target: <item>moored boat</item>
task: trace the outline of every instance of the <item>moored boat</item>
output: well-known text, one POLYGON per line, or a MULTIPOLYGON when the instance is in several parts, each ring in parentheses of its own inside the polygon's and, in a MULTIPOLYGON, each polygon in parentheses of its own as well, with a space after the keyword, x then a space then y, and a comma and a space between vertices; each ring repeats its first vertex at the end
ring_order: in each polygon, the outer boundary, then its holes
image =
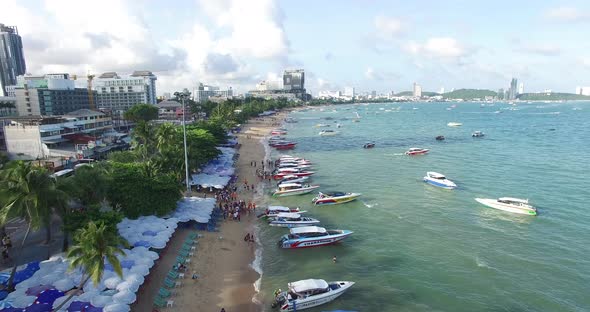
POLYGON ((269 218, 269 225, 279 227, 289 227, 287 228, 298 227, 316 225, 320 223, 320 221, 316 219, 308 217, 303 217, 298 213, 278 213, 275 217, 269 218))
POLYGON ((338 131, 330 130, 321 130, 319 133, 320 136, 333 136, 339 134, 339 132, 338 131))
POLYGON ((449 122, 447 125, 447 126, 452 127, 458 127, 463 125, 462 123, 456 122, 449 122))
POLYGON ((365 143, 363 146, 363 148, 368 149, 375 147, 375 143, 371 142, 367 142, 369 143, 365 143))
POLYGON ((314 171, 308 171, 303 169, 289 168, 280 168, 274 171, 273 174, 273 178, 276 180, 280 180, 284 178, 285 176, 290 175, 294 175, 300 177, 305 176, 309 176, 315 173, 314 171))
POLYGON ((281 143, 277 143, 270 145, 273 147, 278 150, 284 150, 291 149, 295 148, 295 147, 297 143, 293 142, 279 142, 281 143))
POLYGON ((274 129, 271 131, 271 135, 286 135, 288 133, 286 129, 278 128, 280 129, 274 129))
POLYGON ((291 208, 283 206, 269 206, 262 214, 258 215, 258 218, 267 217, 267 218, 274 217, 278 216, 279 213, 297 213, 301 214, 307 212, 305 211, 301 211, 299 207, 295 208, 291 208))
POLYGON ((332 301, 341 295, 356 283, 349 281, 341 281, 327 282, 321 279, 308 279, 294 282, 288 284, 288 291, 283 292, 279 291, 276 293, 275 300, 272 305, 273 308, 277 308, 281 311, 298 311, 321 305, 332 301))
POLYGON ((487 206, 493 208, 509 212, 520 214, 530 215, 537 216, 537 209, 531 205, 529 203, 528 199, 523 199, 508 197, 501 197, 503 198, 495 199, 475 198, 475 200, 482 204, 487 206))
POLYGON ((425 178, 424 176, 423 181, 431 185, 447 189, 453 189, 457 187, 457 185, 453 182, 449 180, 442 174, 435 172, 427 172, 425 178))
POLYGON ((293 183, 301 183, 306 182, 309 178, 309 176, 301 176, 301 177, 294 175, 287 175, 282 178, 284 179, 279 180, 278 185, 284 183, 288 182, 293 183))
POLYGON ((281 237, 279 241, 279 247, 287 249, 304 248, 315 247, 325 245, 333 244, 346 238, 354 232, 347 230, 326 230, 325 228, 316 226, 307 226, 305 227, 299 227, 290 229, 290 234, 287 234, 281 237))
POLYGON ((425 154, 429 152, 429 149, 417 148, 410 148, 409 150, 404 153, 407 155, 421 155, 425 154))
POLYGON ((481 131, 475 131, 472 133, 472 137, 484 137, 485 134, 481 131))
POLYGON ((301 195, 309 193, 318 188, 319 188, 319 185, 312 185, 288 182, 278 185, 278 188, 273 194, 274 197, 281 197, 297 195, 301 195))
POLYGON ((435 138, 436 140, 441 141, 445 140, 445 137, 441 135, 440 135, 435 138))
POLYGON ((340 204, 352 201, 356 199, 363 194, 357 193, 333 192, 329 193, 325 193, 319 192, 318 196, 311 201, 316 205, 327 205, 340 204))

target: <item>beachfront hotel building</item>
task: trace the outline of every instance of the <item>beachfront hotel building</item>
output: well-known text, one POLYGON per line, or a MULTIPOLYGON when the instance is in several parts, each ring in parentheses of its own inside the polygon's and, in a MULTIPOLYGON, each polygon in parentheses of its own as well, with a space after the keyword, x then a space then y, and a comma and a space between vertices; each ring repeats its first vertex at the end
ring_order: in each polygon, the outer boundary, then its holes
POLYGON ((228 99, 233 97, 233 93, 232 86, 224 90, 216 86, 206 85, 200 82, 195 91, 194 89, 194 100, 197 102, 204 102, 213 98, 220 99, 228 99))
POLYGON ((121 76, 114 72, 103 73, 93 81, 93 89, 97 94, 97 107, 102 110, 109 111, 116 115, 121 115, 130 108, 137 104, 150 104, 154 105, 157 103, 156 92, 156 82, 157 78, 151 71, 134 71, 131 75, 125 76, 121 76))
POLYGON ((415 83, 413 85, 413 96, 418 98, 422 97, 422 88, 419 84, 415 83))
POLYGON ((6 91, 7 86, 15 85, 17 82, 17 77, 20 75, 24 75, 26 71, 26 66, 23 49, 22 40, 19 34, 16 26, 7 26, 0 23, 0 96, 9 96, 6 91))

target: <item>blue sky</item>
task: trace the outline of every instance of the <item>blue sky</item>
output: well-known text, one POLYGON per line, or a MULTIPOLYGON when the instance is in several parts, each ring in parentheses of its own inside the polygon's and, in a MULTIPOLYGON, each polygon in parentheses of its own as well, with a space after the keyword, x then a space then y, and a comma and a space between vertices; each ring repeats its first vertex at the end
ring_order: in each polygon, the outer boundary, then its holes
POLYGON ((590 1, 395 1, 347 0, 343 1, 203 0, 155 1, 103 0, 99 6, 85 1, 61 0, 0 0, 0 23, 18 26, 24 42, 28 68, 31 73, 66 72, 77 73, 113 71, 124 73, 139 69, 153 70, 158 76, 159 93, 193 86, 199 82, 233 87, 239 91, 251 90, 260 80, 277 80, 284 68, 305 68, 307 76, 306 85, 315 95, 319 90, 338 90, 350 85, 360 91, 397 92, 410 89, 413 82, 421 83, 425 90, 437 91, 441 88, 506 88, 512 76, 524 83, 526 93, 548 89, 572 93, 578 85, 590 86, 590 42, 586 39, 590 28, 590 1))

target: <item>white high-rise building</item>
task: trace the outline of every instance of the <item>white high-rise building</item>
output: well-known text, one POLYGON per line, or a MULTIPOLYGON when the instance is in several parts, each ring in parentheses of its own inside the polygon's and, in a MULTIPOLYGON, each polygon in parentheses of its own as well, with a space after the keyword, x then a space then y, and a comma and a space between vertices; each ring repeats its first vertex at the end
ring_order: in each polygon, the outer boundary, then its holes
POLYGON ((345 87, 344 92, 344 96, 346 97, 350 97, 351 99, 355 97, 355 88, 353 87, 345 87))
POLYGON ((519 85, 518 90, 518 94, 524 94, 524 83, 521 82, 519 85))
POLYGON ((413 86, 413 96, 418 98, 422 96, 422 87, 416 83, 414 83, 413 86))
POLYGON ((156 87, 155 83, 157 78, 151 71, 136 71, 126 77, 121 77, 115 72, 108 72, 101 75, 93 81, 93 90, 97 91, 97 105, 99 109, 111 110, 120 114, 124 112, 134 105, 143 103, 155 105, 157 103, 156 94, 156 87))
POLYGON ((228 98, 233 97, 233 91, 231 87, 225 90, 220 90, 220 88, 216 86, 206 85, 200 83, 195 93, 195 102, 203 102, 208 100, 213 97, 228 98))

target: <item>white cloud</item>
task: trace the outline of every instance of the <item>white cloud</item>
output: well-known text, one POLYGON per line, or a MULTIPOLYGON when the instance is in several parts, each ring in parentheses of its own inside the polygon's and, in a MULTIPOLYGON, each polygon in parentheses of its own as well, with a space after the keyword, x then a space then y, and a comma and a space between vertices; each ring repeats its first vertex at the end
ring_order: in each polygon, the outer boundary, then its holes
POLYGON ((402 49, 411 54, 418 56, 425 56, 431 58, 446 60, 457 60, 470 54, 471 51, 455 39, 450 37, 433 37, 428 39, 423 43, 419 43, 414 41, 410 41, 402 45, 402 49))
POLYGON ((522 53, 542 55, 543 56, 555 56, 561 54, 561 50, 559 46, 554 45, 550 44, 528 44, 514 50, 522 53))
POLYGON ((105 0, 98 6, 90 6, 86 1, 64 0, 41 0, 43 5, 33 8, 31 3, 15 0, 2 0, 0 19, 3 23, 18 26, 24 45, 28 72, 38 74, 54 72, 68 72, 74 74, 85 74, 89 71, 96 74, 108 71, 128 73, 134 70, 152 70, 158 75, 158 93, 194 86, 198 81, 227 86, 253 88, 254 79, 259 78, 251 64, 258 62, 279 66, 288 59, 289 43, 282 24, 283 13, 275 0, 256 0, 247 2, 236 0, 196 1, 198 11, 207 18, 195 19, 191 27, 164 38, 153 38, 157 33, 149 27, 156 27, 144 14, 143 4, 135 1, 105 0))
POLYGON ((391 39, 396 37, 402 33, 404 29, 404 23, 400 19, 396 18, 379 15, 375 17, 374 21, 374 25, 377 31, 378 37, 385 39, 391 39))
POLYGON ((392 72, 386 71, 377 71, 375 70, 371 67, 367 67, 364 74, 366 79, 370 80, 381 81, 385 81, 398 79, 401 77, 397 74, 392 72))
POLYGON ((571 22, 590 21, 590 14, 573 7, 567 7, 563 6, 561 7, 553 8, 549 10, 545 13, 545 17, 551 20, 563 22, 571 22))

